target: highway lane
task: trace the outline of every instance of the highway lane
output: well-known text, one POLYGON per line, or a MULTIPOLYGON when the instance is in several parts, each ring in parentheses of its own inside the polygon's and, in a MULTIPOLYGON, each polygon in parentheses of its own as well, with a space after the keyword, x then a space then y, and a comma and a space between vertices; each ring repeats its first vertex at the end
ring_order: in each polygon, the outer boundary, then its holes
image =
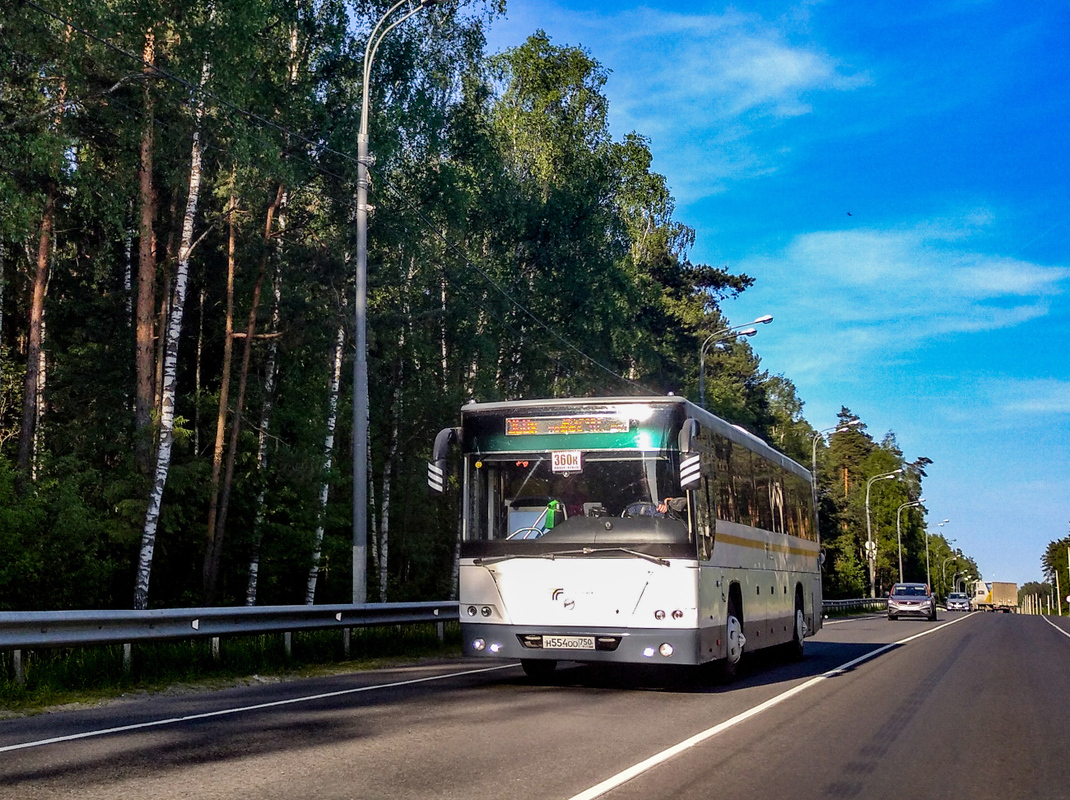
POLYGON ((116 704, 100 708, 0 722, 0 796, 36 797, 461 798, 477 797, 572 798, 631 766, 883 645, 925 631, 933 631, 806 689, 609 791, 605 797, 759 797, 766 793, 794 797, 892 796, 905 789, 920 797, 962 796, 979 797, 1067 797, 1067 738, 1057 721, 1067 717, 1070 639, 1040 617, 947 614, 937 623, 866 618, 828 626, 812 641, 804 662, 786 664, 765 656, 754 658, 742 680, 728 688, 673 671, 612 673, 579 666, 561 670, 552 685, 533 686, 516 667, 480 673, 481 663, 455 662, 116 704), (1013 743, 995 753, 976 748, 973 738, 1000 716, 1012 720, 1013 743), (4 752, 5 748, 47 739, 164 720, 181 721, 4 752), (220 711, 220 716, 180 719, 220 711))

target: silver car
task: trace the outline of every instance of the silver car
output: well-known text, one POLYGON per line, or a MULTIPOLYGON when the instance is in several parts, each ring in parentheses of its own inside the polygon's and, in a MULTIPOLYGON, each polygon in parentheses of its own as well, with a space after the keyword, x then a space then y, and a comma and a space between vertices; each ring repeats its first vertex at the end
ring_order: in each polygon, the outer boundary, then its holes
POLYGON ((946 605, 947 611, 970 611, 970 601, 966 594, 959 592, 953 592, 948 594, 946 605))
POLYGON ((888 619, 893 621, 902 616, 916 616, 933 620, 937 619, 935 601, 925 584, 917 583, 898 583, 893 586, 888 598, 888 619))

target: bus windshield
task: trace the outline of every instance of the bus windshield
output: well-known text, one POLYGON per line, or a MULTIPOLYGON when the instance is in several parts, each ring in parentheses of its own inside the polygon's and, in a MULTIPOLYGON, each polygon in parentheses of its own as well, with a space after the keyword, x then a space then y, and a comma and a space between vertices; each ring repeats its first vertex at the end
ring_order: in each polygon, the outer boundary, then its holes
POLYGON ((679 484, 675 453, 617 451, 583 453, 568 472, 553 469, 555 453, 511 454, 507 457, 474 457, 470 463, 470 505, 466 539, 526 541, 545 538, 572 542, 592 541, 596 533, 603 540, 627 535, 628 541, 688 541, 688 511, 679 484))

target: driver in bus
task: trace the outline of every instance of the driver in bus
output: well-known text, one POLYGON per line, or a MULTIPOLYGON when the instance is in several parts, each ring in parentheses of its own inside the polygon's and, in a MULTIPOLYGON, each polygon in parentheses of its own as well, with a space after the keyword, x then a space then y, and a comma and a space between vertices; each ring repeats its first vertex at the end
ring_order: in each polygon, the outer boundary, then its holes
POLYGON ((686 511, 687 501, 687 497, 663 498, 657 505, 657 511, 661 515, 675 519, 683 519, 686 511))

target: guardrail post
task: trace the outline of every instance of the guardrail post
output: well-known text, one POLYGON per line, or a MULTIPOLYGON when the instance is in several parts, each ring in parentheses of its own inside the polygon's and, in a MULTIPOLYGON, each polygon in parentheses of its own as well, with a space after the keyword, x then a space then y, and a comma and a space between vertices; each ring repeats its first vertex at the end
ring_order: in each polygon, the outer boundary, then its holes
POLYGON ((213 662, 217 663, 221 660, 220 645, 220 637, 211 637, 211 653, 213 662))
POLYGON ((122 669, 124 677, 130 678, 132 671, 132 643, 124 643, 122 646, 122 669))
POLYGON ((292 632, 288 631, 283 633, 284 650, 286 659, 289 660, 292 658, 292 632))
POLYGON ((445 636, 445 624, 442 620, 436 623, 437 634, 438 640, 440 644, 444 642, 445 636))
POLYGON ((23 650, 16 649, 12 652, 13 658, 13 666, 16 684, 25 685, 26 681, 25 668, 23 660, 23 650))
POLYGON ((348 628, 343 628, 342 635, 342 639, 344 656, 347 660, 350 658, 351 646, 351 637, 352 629, 348 628))

